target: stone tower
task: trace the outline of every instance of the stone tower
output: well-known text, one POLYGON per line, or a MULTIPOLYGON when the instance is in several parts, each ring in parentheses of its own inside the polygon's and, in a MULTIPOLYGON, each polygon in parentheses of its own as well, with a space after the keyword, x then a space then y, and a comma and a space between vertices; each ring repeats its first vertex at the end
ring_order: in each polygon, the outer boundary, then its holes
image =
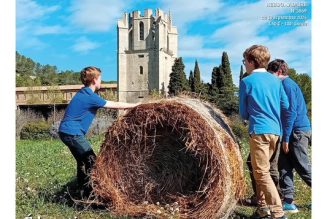
POLYGON ((176 57, 177 59, 178 37, 177 28, 173 26, 171 16, 166 14, 158 8, 153 16, 151 9, 146 9, 143 16, 139 11, 133 11, 131 14, 125 13, 122 19, 118 20, 117 31, 117 59, 118 65, 117 69, 118 73, 118 94, 119 101, 130 102, 138 102, 143 98, 147 96, 152 89, 166 94, 168 92, 169 76, 176 57))

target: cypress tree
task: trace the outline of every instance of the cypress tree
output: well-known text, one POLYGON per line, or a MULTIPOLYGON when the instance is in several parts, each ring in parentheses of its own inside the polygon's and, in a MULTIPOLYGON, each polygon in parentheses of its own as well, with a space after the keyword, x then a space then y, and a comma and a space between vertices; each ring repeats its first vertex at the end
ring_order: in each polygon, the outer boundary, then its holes
POLYGON ((195 61, 194 74, 194 89, 196 93, 200 93, 201 91, 202 86, 201 85, 201 80, 200 71, 197 60, 195 61))
POLYGON ((223 52, 222 57, 222 62, 221 66, 223 74, 224 88, 226 96, 227 95, 232 95, 233 93, 233 82, 232 75, 231 71, 230 64, 227 52, 223 52))
POLYGON ((217 80, 219 67, 214 67, 212 71, 211 81, 211 85, 214 87, 217 87, 217 80))
POLYGON ((216 102, 218 98, 218 92, 219 94, 217 86, 217 80, 219 69, 219 67, 214 67, 212 71, 211 80, 211 84, 209 84, 209 94, 211 101, 216 102))
POLYGON ((220 65, 217 70, 216 86, 219 91, 220 94, 223 94, 225 89, 225 78, 222 66, 220 65))
POLYGON ((182 91, 186 91, 190 90, 189 83, 189 82, 186 77, 186 73, 184 71, 185 66, 183 62, 182 57, 180 57, 180 65, 179 63, 180 67, 179 73, 180 77, 182 86, 182 91))
POLYGON ((189 85, 191 92, 195 92, 194 83, 194 78, 192 70, 191 69, 189 76, 189 85))

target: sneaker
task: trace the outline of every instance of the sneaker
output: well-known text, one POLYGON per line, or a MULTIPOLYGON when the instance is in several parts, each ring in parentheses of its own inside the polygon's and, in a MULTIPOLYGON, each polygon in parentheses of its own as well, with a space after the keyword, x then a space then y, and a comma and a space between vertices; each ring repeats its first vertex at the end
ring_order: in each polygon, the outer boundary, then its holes
POLYGON ((288 213, 295 213, 299 212, 299 211, 295 204, 291 203, 291 204, 284 202, 283 205, 283 210, 288 213))
POLYGON ((270 209, 266 207, 260 207, 259 209, 259 206, 251 217, 251 219, 270 219, 271 217, 270 209))

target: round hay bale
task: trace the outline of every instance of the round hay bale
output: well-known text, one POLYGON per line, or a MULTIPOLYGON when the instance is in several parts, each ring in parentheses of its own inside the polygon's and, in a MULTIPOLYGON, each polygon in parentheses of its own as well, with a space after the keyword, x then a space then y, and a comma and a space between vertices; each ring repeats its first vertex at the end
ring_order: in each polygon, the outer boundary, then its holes
POLYGON ((109 128, 92 172, 91 179, 94 192, 113 214, 118 215, 143 216, 150 215, 159 218, 227 218, 234 208, 244 189, 244 181, 242 160, 238 146, 226 119, 222 113, 208 104, 196 99, 184 98, 175 98, 143 104, 129 111, 109 128))

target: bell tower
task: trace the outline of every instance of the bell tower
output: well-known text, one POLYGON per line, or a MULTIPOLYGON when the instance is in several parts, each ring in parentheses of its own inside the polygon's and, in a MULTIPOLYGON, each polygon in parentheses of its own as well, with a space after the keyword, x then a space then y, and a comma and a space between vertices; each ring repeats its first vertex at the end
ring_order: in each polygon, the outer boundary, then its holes
POLYGON ((171 72, 171 68, 174 63, 175 58, 177 58, 178 38, 177 28, 172 25, 172 18, 159 9, 156 10, 154 16, 151 9, 146 9, 142 16, 139 10, 131 13, 124 13, 123 18, 118 21, 117 30, 117 39, 118 85, 119 101, 130 102, 138 102, 149 94, 149 91, 154 90, 164 93, 168 93, 169 76, 171 72))

